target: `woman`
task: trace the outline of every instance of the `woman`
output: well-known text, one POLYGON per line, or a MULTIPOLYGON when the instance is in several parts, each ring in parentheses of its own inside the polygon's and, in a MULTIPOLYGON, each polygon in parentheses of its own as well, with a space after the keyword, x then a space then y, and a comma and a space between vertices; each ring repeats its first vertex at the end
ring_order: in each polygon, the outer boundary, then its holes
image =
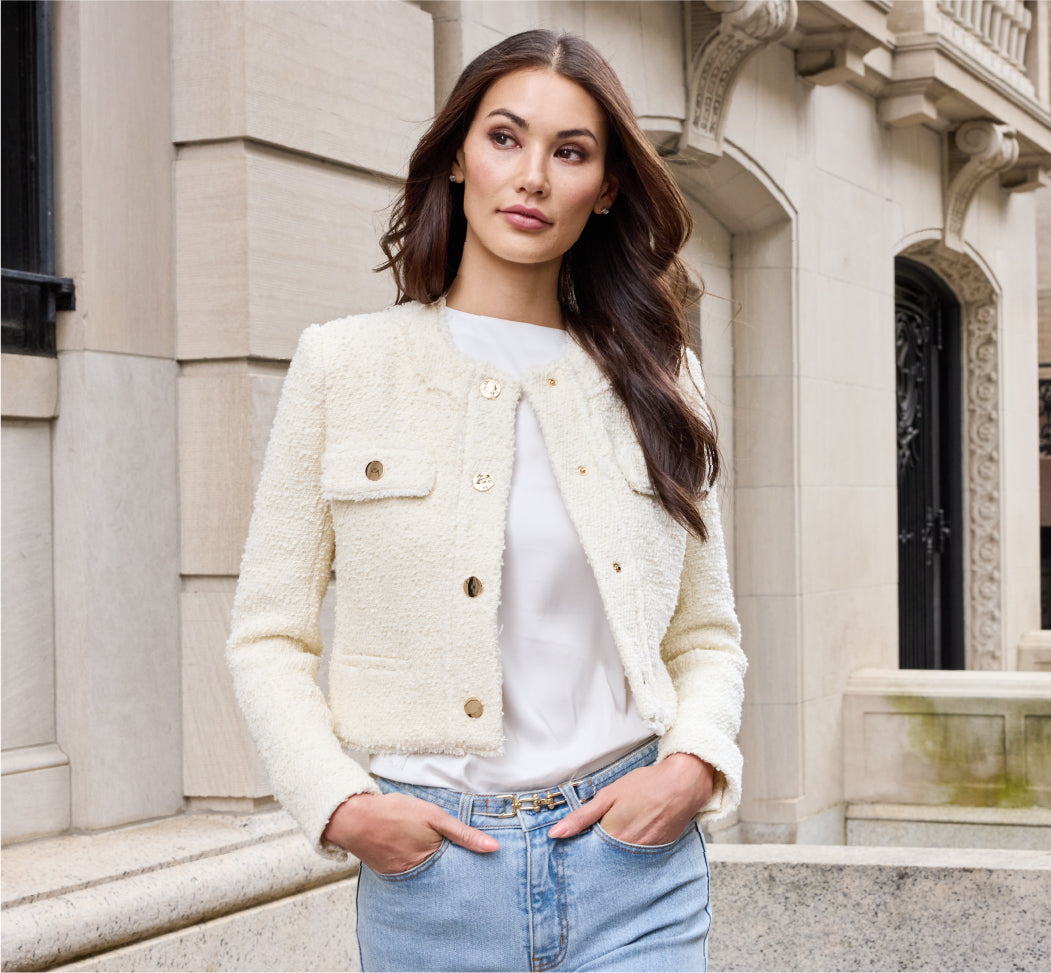
POLYGON ((268 449, 242 568, 228 653, 239 698, 279 798, 322 854, 359 857, 358 932, 364 969, 702 969, 709 923, 707 863, 695 816, 715 821, 739 801, 740 755, 736 745, 744 668, 713 487, 718 471, 714 424, 699 389, 701 369, 687 346, 687 276, 678 256, 691 224, 680 193, 637 125, 619 80, 594 48, 582 39, 537 30, 510 37, 472 61, 416 150, 382 245, 400 293, 393 308, 306 329, 290 368, 268 449), (322 648, 317 618, 333 566, 337 577, 336 629, 327 702, 314 681, 322 648), (370 774, 344 752, 342 744, 371 755, 370 774))

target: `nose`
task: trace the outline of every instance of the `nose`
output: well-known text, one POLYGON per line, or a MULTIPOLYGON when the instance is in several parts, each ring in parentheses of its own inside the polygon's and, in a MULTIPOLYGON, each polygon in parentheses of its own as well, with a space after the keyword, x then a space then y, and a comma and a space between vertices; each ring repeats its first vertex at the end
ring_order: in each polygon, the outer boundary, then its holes
POLYGON ((517 189, 524 192, 528 195, 546 195, 549 190, 546 152, 540 151, 527 151, 520 153, 520 167, 517 176, 517 189))

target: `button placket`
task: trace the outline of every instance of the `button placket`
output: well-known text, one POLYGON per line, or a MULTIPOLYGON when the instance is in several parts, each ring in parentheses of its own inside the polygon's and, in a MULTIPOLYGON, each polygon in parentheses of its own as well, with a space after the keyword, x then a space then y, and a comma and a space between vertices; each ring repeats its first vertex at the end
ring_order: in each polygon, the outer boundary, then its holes
MULTIPOLYGON (((503 500, 509 487, 507 454, 512 452, 516 407, 520 392, 513 378, 477 370, 463 388, 464 424, 457 464, 456 522, 453 551, 454 582, 463 593, 454 590, 452 609, 455 621, 462 627, 463 637, 444 647, 443 654, 453 669, 474 645, 488 649, 499 593, 503 500)), ((488 711, 489 703, 496 705, 500 690, 485 676, 449 698, 450 715, 472 739, 481 739, 488 731, 495 713, 499 720, 499 710, 488 711)), ((493 639, 492 651, 498 655, 499 646, 493 639)))

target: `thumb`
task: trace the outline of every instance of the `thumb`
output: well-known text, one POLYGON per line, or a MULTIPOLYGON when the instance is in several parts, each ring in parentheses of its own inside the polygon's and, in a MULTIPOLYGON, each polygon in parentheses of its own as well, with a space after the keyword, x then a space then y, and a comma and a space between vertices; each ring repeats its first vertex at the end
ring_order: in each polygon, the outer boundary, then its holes
POLYGON ((599 821, 613 804, 612 797, 607 797, 600 791, 593 800, 572 812, 555 824, 548 832, 548 837, 559 838, 574 836, 599 821))
POLYGON ((471 851, 480 852, 491 852, 499 849, 499 843, 493 838, 481 830, 470 827, 442 812, 440 817, 430 822, 436 831, 453 843, 471 851))

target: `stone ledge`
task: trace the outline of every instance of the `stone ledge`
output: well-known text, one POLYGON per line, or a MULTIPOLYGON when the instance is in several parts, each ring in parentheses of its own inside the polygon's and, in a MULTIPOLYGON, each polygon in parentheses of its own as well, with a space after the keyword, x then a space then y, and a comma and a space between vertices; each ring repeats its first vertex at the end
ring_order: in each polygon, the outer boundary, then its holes
POLYGON ((825 865, 843 868, 854 866, 889 868, 959 869, 1005 870, 1040 873, 1051 882, 1051 850, 1035 852, 994 849, 973 849, 828 845, 716 844, 707 845, 708 858, 711 864, 744 865, 825 865))
POLYGON ((187 815, 102 833, 69 835, 8 847, 3 850, 3 970, 36 970, 159 935, 349 877, 357 867, 329 862, 316 855, 285 813, 276 811, 252 815, 187 815))
POLYGON ((897 804, 848 804, 846 810, 847 820, 890 820, 982 825, 1007 825, 1051 828, 1051 809, 1038 807, 1002 808, 995 807, 937 806, 897 804))
POLYGON ((289 971, 326 973, 358 970, 355 924, 356 876, 178 930, 50 969, 84 973, 169 973, 184 973, 189 970, 258 973, 289 971))
POLYGON ((1033 699, 1051 700, 1051 673, 977 670, 896 670, 867 668, 854 671, 849 677, 847 692, 853 694, 906 694, 934 697, 1033 699))

